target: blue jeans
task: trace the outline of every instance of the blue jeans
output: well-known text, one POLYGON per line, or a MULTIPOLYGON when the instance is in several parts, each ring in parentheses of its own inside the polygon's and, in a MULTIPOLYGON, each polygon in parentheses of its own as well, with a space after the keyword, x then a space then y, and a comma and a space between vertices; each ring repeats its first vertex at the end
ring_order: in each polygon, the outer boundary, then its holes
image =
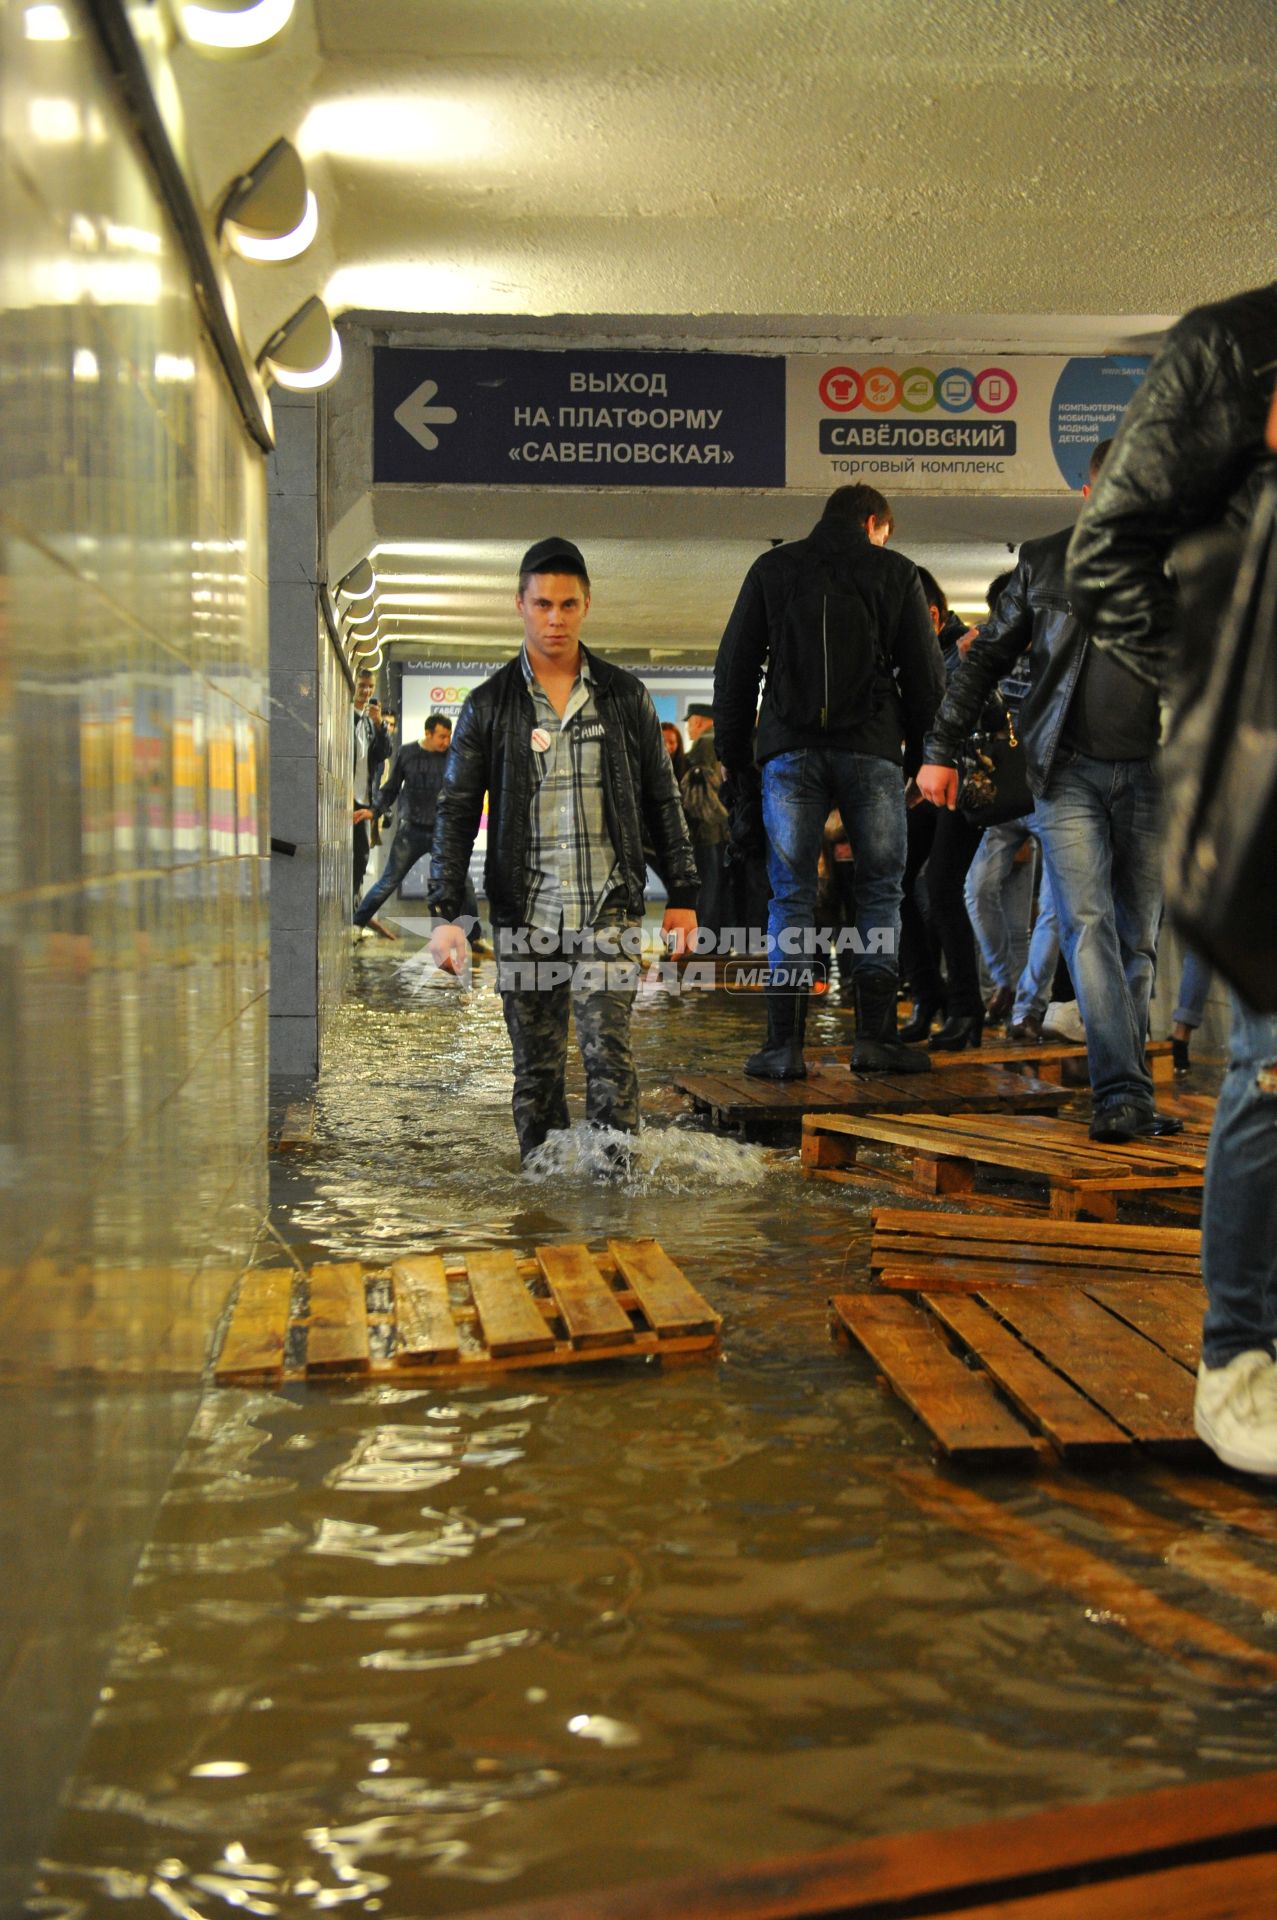
POLYGON ((1017 866, 1016 857, 1031 834, 1024 820, 1019 819, 986 828, 966 876, 965 905, 990 980, 995 988, 1013 988, 1027 961, 1029 915, 1031 903, 1032 864, 1017 866))
POLYGON ((1177 1004, 1172 1016, 1173 1024, 1196 1029, 1201 1025, 1213 977, 1213 968, 1190 948, 1185 948, 1177 993, 1177 1004))
MULTIPOLYGON (((398 888, 413 866, 432 851, 433 830, 403 822, 397 829, 382 875, 358 903, 354 916, 354 926, 367 927, 382 905, 398 888)), ((462 900, 461 924, 466 926, 468 942, 473 946, 480 936, 478 908, 472 885, 467 877, 462 900)))
POLYGON ((358 904, 354 917, 354 925, 366 927, 386 899, 397 889, 416 862, 430 852, 433 836, 432 831, 405 823, 398 826, 382 876, 358 904))
POLYGON ((768 946, 773 970, 799 965, 799 954, 808 956, 815 923, 818 860, 826 817, 835 807, 840 813, 853 850, 855 870, 855 917, 851 953, 853 970, 896 975, 902 882, 906 853, 906 815, 902 769, 883 758, 834 748, 805 748, 770 758, 762 768, 763 810, 772 896, 768 911, 768 946))
POLYGON ((1221 1367, 1244 1350, 1263 1349, 1277 1355, 1277 1015, 1260 1015, 1234 995, 1229 1067, 1220 1094, 1210 1140, 1202 1215, 1202 1267, 1208 1302, 1203 1329, 1202 1357, 1209 1368, 1221 1367))
POLYGON ((1013 1023, 1022 1022, 1029 1013, 1042 1019, 1049 1003, 1060 947, 1059 923, 1049 876, 1044 864, 1040 880, 1037 915, 1030 938, 1027 959, 1017 984, 1012 1015, 1013 1023))
POLYGON ((1162 894, 1162 830, 1159 780, 1150 760, 1103 762, 1063 749, 1034 813, 1059 920, 1062 943, 1085 1027, 1094 1110, 1129 1102, 1145 1114, 1153 1111, 1153 1088, 1145 1052, 1162 894))

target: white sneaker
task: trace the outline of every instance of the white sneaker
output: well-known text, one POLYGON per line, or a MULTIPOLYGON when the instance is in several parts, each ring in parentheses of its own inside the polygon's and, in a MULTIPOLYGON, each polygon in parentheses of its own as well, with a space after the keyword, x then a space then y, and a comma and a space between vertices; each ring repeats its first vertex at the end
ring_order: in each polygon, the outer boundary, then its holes
POLYGON ((1085 1044, 1085 1031, 1076 1000, 1069 1002, 1053 1002, 1048 1006, 1042 1022, 1043 1036, 1079 1044, 1085 1044))
POLYGON ((1277 1477, 1277 1364, 1266 1350, 1246 1350, 1220 1369, 1208 1369, 1203 1362, 1199 1367, 1194 1405, 1194 1424, 1197 1434, 1225 1464, 1244 1472, 1277 1477))

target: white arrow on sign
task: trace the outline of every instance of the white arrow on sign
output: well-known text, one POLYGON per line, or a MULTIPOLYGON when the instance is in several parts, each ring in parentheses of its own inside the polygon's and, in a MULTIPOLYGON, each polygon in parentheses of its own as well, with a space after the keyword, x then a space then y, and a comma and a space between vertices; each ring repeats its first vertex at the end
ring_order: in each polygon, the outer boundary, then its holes
POLYGON ((439 439, 432 427, 455 423, 457 416, 456 408, 430 405, 438 390, 437 382, 427 379, 406 398, 395 411, 394 418, 399 425, 426 450, 433 451, 439 446, 439 439))

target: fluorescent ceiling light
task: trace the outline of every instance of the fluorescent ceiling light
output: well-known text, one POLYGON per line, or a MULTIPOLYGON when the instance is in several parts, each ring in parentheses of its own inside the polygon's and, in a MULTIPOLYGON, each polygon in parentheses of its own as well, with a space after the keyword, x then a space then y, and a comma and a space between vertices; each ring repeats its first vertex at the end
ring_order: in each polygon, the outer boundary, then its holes
POLYGON ((341 343, 323 302, 313 295, 269 339, 257 357, 258 368, 268 377, 289 390, 310 391, 326 386, 338 376, 342 361, 341 343))
POLYGON ((24 11, 24 30, 26 39, 34 41, 65 41, 71 38, 70 25, 61 7, 51 4, 42 4, 29 7, 24 11))
POLYGON ((184 36, 195 46, 220 51, 241 51, 263 46, 282 31, 292 16, 295 0, 255 0, 230 6, 195 4, 193 0, 179 0, 178 15, 184 36))
POLYGON ((95 355, 89 348, 77 348, 73 356, 72 375, 74 380, 85 382, 96 382, 100 376, 99 364, 95 355))
POLYGON ((417 95, 373 95, 318 102, 308 112, 297 137, 303 155, 327 155, 405 167, 437 160, 455 165, 475 158, 495 145, 491 124, 484 117, 454 101, 417 95))
POLYGON ((306 210, 297 226, 282 236, 270 239, 253 237, 233 221, 228 221, 227 229, 232 245, 243 258, 256 262, 280 262, 298 257, 313 242, 318 230, 318 207, 315 192, 308 190, 306 196, 306 210))
POLYGON ((42 144, 63 145, 75 143, 81 136, 81 120, 77 104, 69 98, 47 98, 35 97, 29 101, 28 118, 31 133, 34 139, 42 144))

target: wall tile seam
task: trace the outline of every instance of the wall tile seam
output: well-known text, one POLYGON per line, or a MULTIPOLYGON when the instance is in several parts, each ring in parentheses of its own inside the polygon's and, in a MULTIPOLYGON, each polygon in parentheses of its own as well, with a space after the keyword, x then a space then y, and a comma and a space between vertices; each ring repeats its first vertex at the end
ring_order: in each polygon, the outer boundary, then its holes
POLYGON ((246 861, 268 866, 272 856, 268 849, 252 852, 210 854, 193 861, 176 861, 169 866, 125 869, 99 873, 86 873, 73 881, 44 883, 41 887, 0 894, 0 905, 13 907, 56 902, 65 899, 72 899, 89 892, 100 892, 119 885, 163 881, 226 868, 246 861))

